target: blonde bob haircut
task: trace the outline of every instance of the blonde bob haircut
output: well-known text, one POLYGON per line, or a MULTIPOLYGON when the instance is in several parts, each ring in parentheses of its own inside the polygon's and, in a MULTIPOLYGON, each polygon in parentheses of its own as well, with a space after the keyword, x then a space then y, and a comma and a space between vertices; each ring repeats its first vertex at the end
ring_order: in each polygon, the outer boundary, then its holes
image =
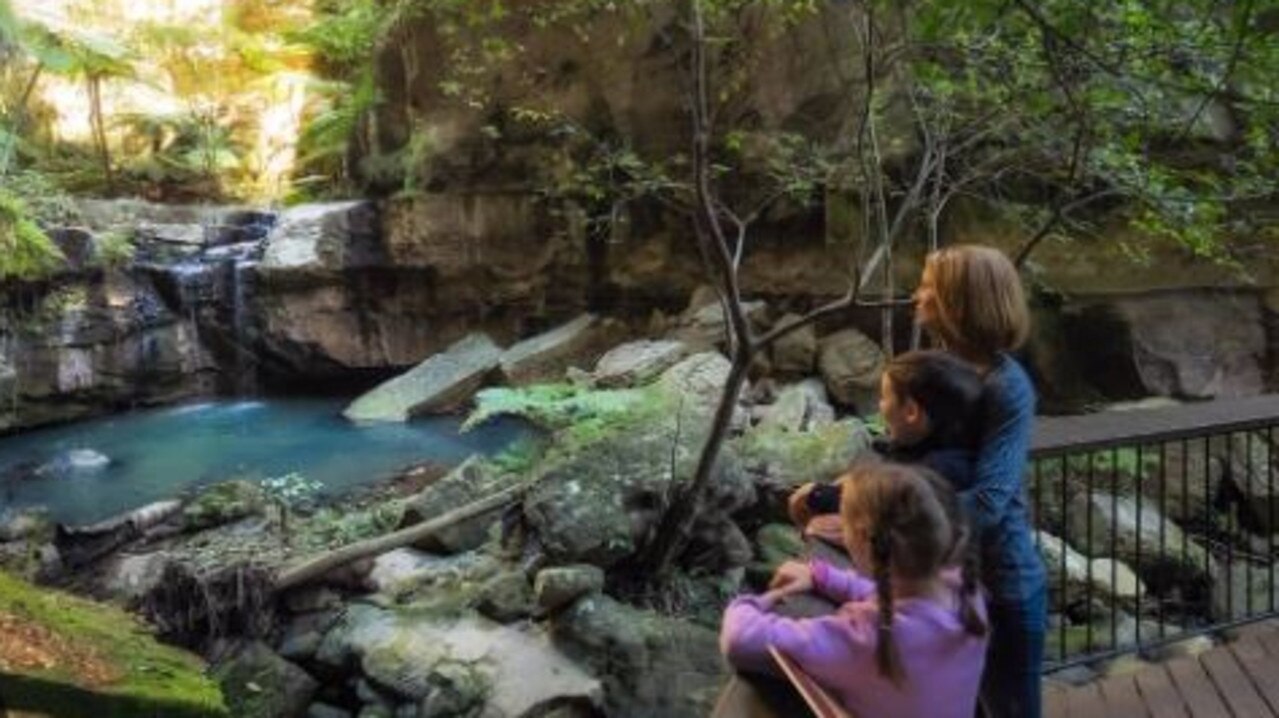
POLYGON ((1000 352, 1016 350, 1024 344, 1028 337, 1030 326, 1029 310, 1019 275, 1011 261, 1000 250, 980 245, 955 245, 937 250, 927 255, 925 267, 930 273, 936 297, 937 325, 934 329, 946 345, 963 353, 992 357, 1000 352))

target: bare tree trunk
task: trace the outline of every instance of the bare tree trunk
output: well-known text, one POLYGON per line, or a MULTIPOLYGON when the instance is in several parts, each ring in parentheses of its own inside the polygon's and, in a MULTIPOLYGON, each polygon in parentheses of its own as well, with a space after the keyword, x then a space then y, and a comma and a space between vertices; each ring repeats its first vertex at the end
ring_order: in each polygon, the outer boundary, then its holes
POLYGON ((798 319, 758 336, 751 329, 743 309, 737 273, 746 237, 746 223, 722 208, 711 182, 710 138, 712 133, 705 51, 706 39, 700 0, 689 0, 689 14, 692 24, 692 90, 690 100, 693 124, 693 167, 695 187, 695 234, 702 259, 722 301, 729 331, 730 369, 720 396, 707 438, 702 447, 695 471, 688 484, 677 491, 641 561, 649 573, 649 580, 660 582, 668 577, 691 540, 696 521, 701 513, 716 461, 727 435, 750 364, 757 352, 793 331, 855 304, 861 283, 854 279, 844 297, 816 309, 798 319), (732 252, 720 220, 721 212, 738 224, 737 243, 732 252))
POLYGON ((88 91, 91 104, 91 122, 98 147, 106 181, 108 193, 114 194, 115 184, 103 118, 101 99, 101 76, 92 74, 87 77, 88 91))
MULTIPOLYGON (((721 394, 709 434, 703 446, 692 481, 678 494, 665 514, 649 551, 649 561, 656 578, 663 578, 672 570, 679 556, 689 544, 696 519, 701 513, 705 493, 717 459, 727 434, 750 363, 749 359, 735 358, 721 394)), ((674 482, 679 477, 671 477, 674 482)))

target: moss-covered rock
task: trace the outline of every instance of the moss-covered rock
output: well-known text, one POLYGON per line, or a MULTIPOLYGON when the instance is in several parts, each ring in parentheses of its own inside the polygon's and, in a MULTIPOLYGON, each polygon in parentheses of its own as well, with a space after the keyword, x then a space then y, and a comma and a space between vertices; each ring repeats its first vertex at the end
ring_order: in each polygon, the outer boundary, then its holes
POLYGON ((218 667, 215 673, 224 692, 228 706, 236 718, 296 718, 304 713, 319 684, 302 669, 278 656, 260 642, 252 642, 230 660, 218 667))
MULTIPOLYGON (((498 472, 494 466, 473 455, 445 476, 406 501, 402 521, 404 527, 436 518, 452 510, 494 494, 509 486, 515 478, 498 472)), ((495 509, 447 528, 423 539, 419 546, 430 551, 454 553, 478 548, 486 539, 488 527, 496 518, 501 509, 495 509)))
POLYGON ((189 530, 198 530, 230 523, 261 512, 266 504, 265 496, 260 486, 246 480, 230 480, 213 485, 204 490, 183 508, 183 518, 185 527, 189 530))
POLYGON ((604 683, 607 715, 623 717, 660 715, 669 718, 690 718, 708 715, 724 671, 718 648, 716 630, 687 621, 637 609, 599 594, 585 597, 557 615, 551 622, 553 638, 570 656, 591 667, 604 683))
POLYGON ((516 570, 507 570, 496 575, 483 584, 476 607, 480 613, 500 623, 509 623, 532 615, 534 610, 534 592, 524 572, 516 570))
POLYGON ((119 610, 58 592, 39 589, 0 572, 0 698, 8 709, 37 711, 62 716, 90 716, 94 718, 135 718, 139 717, 204 718, 229 716, 218 686, 204 675, 202 661, 183 651, 157 643, 135 618, 119 610))
POLYGON ((834 423, 814 426, 808 431, 789 431, 782 427, 760 425, 733 442, 733 446, 742 458, 743 465, 759 487, 769 492, 785 494, 804 483, 830 481, 846 470, 853 460, 869 449, 871 437, 864 424, 858 419, 850 418, 834 423))
POLYGON ((600 699, 600 684, 547 643, 537 628, 502 626, 469 613, 445 620, 412 604, 391 609, 354 604, 326 637, 321 654, 338 665, 357 666, 375 687, 394 695, 400 702, 409 701, 435 709, 454 708, 462 712, 425 712, 421 715, 471 715, 465 711, 482 703, 484 715, 515 716, 529 715, 534 708, 560 700, 579 701, 592 706, 600 699))

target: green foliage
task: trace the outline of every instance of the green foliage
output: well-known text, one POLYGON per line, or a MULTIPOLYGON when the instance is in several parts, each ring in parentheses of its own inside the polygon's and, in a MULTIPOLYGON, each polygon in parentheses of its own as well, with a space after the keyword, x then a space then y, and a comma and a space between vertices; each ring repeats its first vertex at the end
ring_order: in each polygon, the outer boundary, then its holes
POLYGON ((414 125, 407 144, 400 154, 402 165, 401 169, 403 180, 402 192, 409 193, 422 190, 429 179, 431 159, 436 147, 436 137, 433 129, 423 122, 419 122, 414 125))
POLYGON ((475 397, 476 407, 462 427, 466 430, 497 417, 508 416, 518 417, 552 433, 553 440, 532 439, 523 445, 519 444, 491 460, 497 468, 523 474, 530 473, 538 463, 573 453, 578 450, 627 431, 649 431, 654 421, 675 411, 679 405, 679 399, 659 385, 630 389, 599 389, 569 384, 542 384, 516 388, 498 387, 481 390, 475 397))
POLYGON ((374 505, 370 508, 352 511, 344 507, 323 507, 310 516, 295 529, 294 546, 304 550, 328 550, 393 531, 401 522, 403 510, 401 505, 393 502, 374 505))
MULTIPOLYGON (((321 100, 310 114, 299 138, 298 186, 315 197, 312 184, 340 192, 347 190, 353 174, 347 163, 351 144, 356 140, 361 119, 378 104, 379 94, 374 79, 373 64, 376 42, 388 25, 394 3, 384 3, 377 0, 325 0, 316 5, 314 22, 290 35, 290 39, 310 49, 329 79, 314 83, 313 88, 321 100)), ((407 186, 417 175, 418 167, 404 167, 404 181, 407 186)), ((403 156, 406 165, 412 156, 411 152, 403 156)))
MULTIPOLYGON (((322 182, 331 181, 335 178, 350 180, 350 174, 346 161, 351 141, 355 137, 361 118, 376 105, 378 94, 371 73, 363 73, 355 85, 340 81, 316 82, 314 88, 324 99, 326 104, 312 116, 303 129, 299 141, 299 174, 305 177, 313 177, 322 182)), ((299 179, 298 183, 305 183, 307 179, 299 179)))
POLYGON ((95 238, 95 260, 104 267, 111 268, 118 268, 126 266, 133 261, 136 251, 133 235, 124 231, 109 231, 95 238))
POLYGON ((315 21, 291 34, 289 39, 312 48, 319 60, 326 65, 332 74, 355 76, 363 73, 374 54, 375 44, 389 14, 386 8, 391 3, 383 3, 376 0, 321 0, 315 7, 315 21))
POLYGON ((65 259, 61 251, 30 217, 25 203, 5 189, 0 189, 0 280, 38 280, 49 276, 62 267, 65 259))
MULTIPOLYGON (((1021 2, 921 0, 910 5, 908 28, 916 50, 909 55, 917 101, 936 129, 962 128, 981 117, 993 129, 986 144, 974 147, 968 163, 997 160, 989 179, 980 183, 981 196, 997 206, 1036 203, 1072 208, 1056 230, 1063 236, 1097 235, 1120 219, 1149 236, 1171 240, 1197 257, 1232 263, 1229 240, 1256 232, 1260 219, 1248 208, 1253 201, 1273 194, 1273 173, 1279 162, 1275 131, 1279 107, 1274 101, 1273 79, 1279 72, 1279 52, 1257 4, 1128 0, 1107 3, 1021 2), (1031 195, 1015 186, 1042 188, 1031 195)), ((893 6, 880 2, 879 11, 889 14, 893 6)))
POLYGON ((45 173, 30 169, 21 169, 4 177, 4 190, 19 198, 27 209, 27 216, 37 223, 46 226, 70 225, 79 223, 81 219, 80 211, 70 194, 45 173))
POLYGON ((547 450, 546 441, 540 438, 528 437, 523 437, 504 448, 501 452, 492 457, 488 461, 499 473, 508 474, 525 475, 529 474, 547 450))

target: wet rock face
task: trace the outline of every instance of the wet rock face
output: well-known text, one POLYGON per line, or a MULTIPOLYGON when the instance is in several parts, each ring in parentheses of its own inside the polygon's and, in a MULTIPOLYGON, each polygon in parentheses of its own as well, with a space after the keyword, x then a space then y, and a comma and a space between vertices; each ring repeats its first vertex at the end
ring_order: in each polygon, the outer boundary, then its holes
POLYGON ((396 198, 382 203, 347 202, 299 207, 285 213, 267 241, 262 263, 254 270, 257 280, 253 317, 260 331, 259 350, 268 369, 287 375, 323 377, 412 366, 473 331, 484 331, 504 346, 529 333, 533 323, 571 318, 586 307, 585 270, 580 247, 553 233, 537 203, 501 193, 396 198))
POLYGON ((71 279, 37 296, 32 307, 13 308, 0 314, 0 427, 0 431, 78 418, 136 404, 162 403, 201 393, 213 385, 215 376, 211 360, 204 351, 192 327, 168 309, 149 278, 112 273, 108 275, 93 274, 71 279))
POLYGON ((1263 392, 1267 381, 1267 315, 1259 294, 1247 292, 1188 291, 1084 300, 1066 308, 1065 346, 1058 348, 1072 357, 1085 379, 1110 398, 1122 399, 1151 394, 1196 399, 1245 396, 1263 392))

